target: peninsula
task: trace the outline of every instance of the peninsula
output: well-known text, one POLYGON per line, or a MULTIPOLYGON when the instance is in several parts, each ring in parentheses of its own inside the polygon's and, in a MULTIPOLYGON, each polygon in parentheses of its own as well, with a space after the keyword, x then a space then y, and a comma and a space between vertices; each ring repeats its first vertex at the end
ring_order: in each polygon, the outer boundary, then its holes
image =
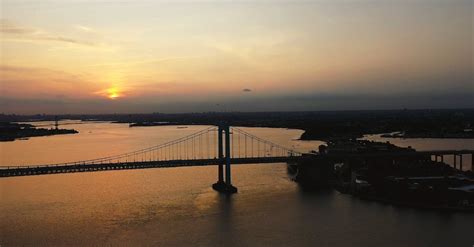
POLYGON ((45 136, 65 134, 75 134, 79 132, 72 129, 63 129, 53 128, 49 129, 43 128, 37 128, 30 124, 16 123, 4 122, 0 122, 0 141, 13 141, 17 139, 20 139, 32 137, 45 136))

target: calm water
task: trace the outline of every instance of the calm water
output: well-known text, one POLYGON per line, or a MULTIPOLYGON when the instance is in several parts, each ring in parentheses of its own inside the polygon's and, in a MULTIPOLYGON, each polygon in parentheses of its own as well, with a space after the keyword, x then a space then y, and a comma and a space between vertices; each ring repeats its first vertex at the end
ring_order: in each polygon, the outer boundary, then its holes
MULTIPOLYGON (((175 246, 353 246, 472 246, 474 242, 474 215, 458 213, 442 213, 434 211, 424 211, 364 201, 334 192, 307 193, 300 190, 297 185, 287 178, 285 164, 266 164, 233 166, 233 184, 239 188, 239 193, 228 197, 216 193, 209 187, 216 179, 216 167, 201 167, 133 170, 51 175, 9 178, 0 179, 0 242, 1 246, 20 245, 142 245, 175 246)), ((153 145, 192 133, 207 126, 190 126, 185 129, 179 129, 174 126, 138 128, 130 128, 126 125, 105 123, 69 125, 79 130, 81 134, 32 138, 26 141, 18 141, 0 144, 1 165, 61 162, 87 158, 94 158, 153 145)), ((258 128, 244 129, 263 138, 303 151, 316 147, 321 142, 303 142, 295 140, 302 132, 297 130, 258 128)))

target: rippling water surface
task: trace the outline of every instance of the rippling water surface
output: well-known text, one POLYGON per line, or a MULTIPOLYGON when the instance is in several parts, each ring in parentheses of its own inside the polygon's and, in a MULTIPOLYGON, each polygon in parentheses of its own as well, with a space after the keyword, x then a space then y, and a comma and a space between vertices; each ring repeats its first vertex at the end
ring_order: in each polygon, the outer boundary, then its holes
MULTIPOLYGON (((175 246, 350 246, 470 246, 474 243, 474 216, 468 214, 418 210, 364 201, 334 192, 304 192, 294 183, 287 178, 285 164, 262 164, 233 166, 233 184, 239 188, 239 193, 231 196, 222 196, 209 187, 216 179, 216 167, 198 167, 112 171, 4 178, 0 179, 0 242, 1 246, 20 245, 142 245, 175 246)), ((54 163, 105 156, 150 146, 192 133, 208 126, 189 126, 185 129, 174 126, 131 128, 122 124, 100 123, 67 125, 78 130, 81 134, 32 138, 28 140, 0 143, 1 165, 54 163)), ((295 130, 258 128, 244 128, 249 132, 283 145, 306 151, 322 143, 296 141, 302 131, 295 130)))

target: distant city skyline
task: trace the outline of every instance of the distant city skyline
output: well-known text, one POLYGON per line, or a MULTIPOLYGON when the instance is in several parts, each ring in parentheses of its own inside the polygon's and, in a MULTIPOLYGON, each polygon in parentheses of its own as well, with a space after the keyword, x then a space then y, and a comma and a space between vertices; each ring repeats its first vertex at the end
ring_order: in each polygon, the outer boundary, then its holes
POLYGON ((24 114, 187 112, 220 111, 286 111, 447 108, 474 108, 473 52, 474 48, 473 0, 378 0, 308 0, 304 1, 274 0, 222 1, 200 0, 195 1, 139 0, 135 1, 47 0, 2 0, 0 26, 0 112, 24 114))

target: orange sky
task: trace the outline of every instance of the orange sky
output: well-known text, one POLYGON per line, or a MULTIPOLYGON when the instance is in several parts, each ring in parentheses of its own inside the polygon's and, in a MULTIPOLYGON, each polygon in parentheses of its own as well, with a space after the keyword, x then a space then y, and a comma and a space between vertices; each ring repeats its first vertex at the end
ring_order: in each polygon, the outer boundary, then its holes
MULTIPOLYGON (((310 95, 379 95, 416 94, 447 96, 451 94, 473 92, 473 52, 472 1, 468 0, 390 0, 370 1, 324 0, 302 1, 268 0, 234 1, 122 1, 60 0, 3 0, 1 11, 1 54, 0 69, 2 112, 11 113, 98 112, 189 111, 224 110, 208 108, 218 102, 264 100, 283 100, 303 96, 304 100, 287 102, 290 110, 292 105, 301 110, 326 110, 314 104, 310 95), (186 108, 194 102, 202 103, 202 108, 186 108)), ((327 108, 344 108, 343 101, 327 108)), ((394 102, 393 107, 403 107, 403 102, 394 102)), ((228 106, 233 110, 253 110, 244 108, 228 106)), ((446 107, 452 107, 453 103, 447 100, 446 107)))

